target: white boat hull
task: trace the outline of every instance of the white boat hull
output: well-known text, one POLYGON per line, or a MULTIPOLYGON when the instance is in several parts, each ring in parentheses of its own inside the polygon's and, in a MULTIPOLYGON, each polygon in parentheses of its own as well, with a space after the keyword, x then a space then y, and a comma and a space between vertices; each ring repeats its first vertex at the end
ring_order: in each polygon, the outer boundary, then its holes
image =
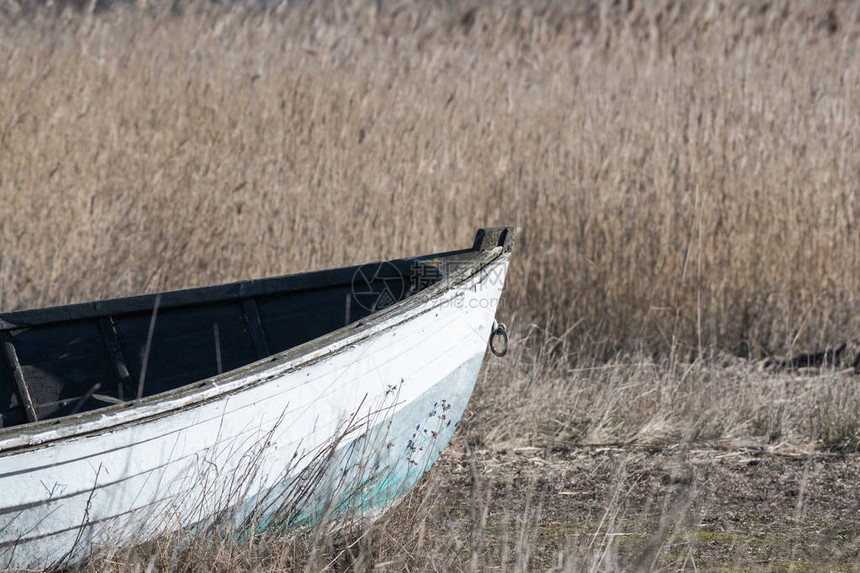
POLYGON ((63 424, 0 443, 0 568, 31 568, 79 560, 107 545, 142 542, 162 532, 187 528, 232 528, 243 536, 249 527, 284 526, 382 508, 406 492, 435 461, 452 436, 472 392, 486 348, 510 255, 501 252, 482 272, 401 313, 392 314, 355 334, 291 360, 269 359, 213 379, 193 395, 116 410, 78 426, 72 434, 63 424))

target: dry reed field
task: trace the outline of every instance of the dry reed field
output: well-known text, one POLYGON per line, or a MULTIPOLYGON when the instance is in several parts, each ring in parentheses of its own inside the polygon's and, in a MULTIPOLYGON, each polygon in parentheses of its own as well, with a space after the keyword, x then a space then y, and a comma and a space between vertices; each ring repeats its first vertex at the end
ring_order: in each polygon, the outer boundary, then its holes
POLYGON ((23 3, 0 1, 0 310, 10 310, 267 276, 463 247, 480 225, 515 224, 521 231, 499 316, 512 327, 512 354, 486 362, 464 424, 441 462, 410 497, 380 520, 338 533, 318 530, 242 543, 175 543, 169 536, 145 547, 115 549, 83 567, 86 571, 159 570, 588 570, 860 570, 860 456, 860 148, 860 5, 849 2, 654 2, 350 3, 23 3))

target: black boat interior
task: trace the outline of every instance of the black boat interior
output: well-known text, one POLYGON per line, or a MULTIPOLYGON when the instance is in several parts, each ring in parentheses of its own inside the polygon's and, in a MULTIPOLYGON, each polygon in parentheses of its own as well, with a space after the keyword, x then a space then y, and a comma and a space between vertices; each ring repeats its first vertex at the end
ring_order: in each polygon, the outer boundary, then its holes
POLYGON ((353 267, 112 300, 0 314, 0 428, 57 418, 175 389, 248 364, 299 345, 356 322, 441 280, 443 272, 426 257, 382 262, 353 267))

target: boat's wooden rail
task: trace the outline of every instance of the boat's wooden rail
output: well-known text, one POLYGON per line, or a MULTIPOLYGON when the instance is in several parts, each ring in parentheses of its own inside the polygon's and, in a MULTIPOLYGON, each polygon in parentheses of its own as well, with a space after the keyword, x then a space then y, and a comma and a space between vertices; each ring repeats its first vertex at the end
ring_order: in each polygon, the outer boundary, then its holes
POLYGON ((512 251, 516 241, 516 227, 491 227, 479 229, 476 235, 472 250, 479 252, 486 251, 496 247, 502 247, 507 253, 512 251))

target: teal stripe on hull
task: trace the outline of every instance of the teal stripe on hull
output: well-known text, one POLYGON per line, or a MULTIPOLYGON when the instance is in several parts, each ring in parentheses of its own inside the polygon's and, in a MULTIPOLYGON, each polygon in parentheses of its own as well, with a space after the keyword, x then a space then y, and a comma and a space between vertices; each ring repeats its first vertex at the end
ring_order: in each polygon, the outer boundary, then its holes
POLYGON ((236 533, 243 538, 253 531, 310 526, 337 517, 357 517, 364 513, 385 508, 409 491, 440 456, 454 434, 472 393, 484 354, 479 352, 399 411, 379 417, 384 419, 347 444, 337 446, 297 475, 291 475, 266 493, 249 499, 233 517, 246 516, 236 533))

